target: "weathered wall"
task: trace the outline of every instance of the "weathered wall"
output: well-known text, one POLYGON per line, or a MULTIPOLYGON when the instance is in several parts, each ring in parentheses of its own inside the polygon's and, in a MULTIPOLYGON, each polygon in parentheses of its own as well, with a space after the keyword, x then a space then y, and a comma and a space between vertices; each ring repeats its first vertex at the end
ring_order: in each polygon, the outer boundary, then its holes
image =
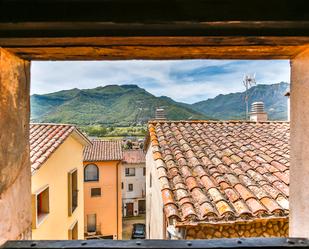
POLYGON ((186 232, 186 239, 202 239, 225 238, 252 237, 288 237, 288 219, 282 219, 280 220, 266 220, 255 222, 251 222, 235 223, 220 225, 208 225, 188 226, 186 232))
POLYGON ((290 93, 291 109, 291 153, 290 186, 290 231, 289 235, 292 237, 309 237, 309 180, 309 106, 309 50, 306 51, 294 58, 291 62, 291 89, 290 93))
POLYGON ((159 184, 158 176, 156 167, 155 162, 153 158, 152 152, 152 148, 150 145, 146 154, 146 233, 147 239, 165 239, 164 222, 163 203, 161 191, 161 188, 159 184), (152 183, 150 187, 150 178, 152 178, 152 183))
POLYGON ((32 192, 33 194, 47 185, 49 186, 49 202, 50 212, 46 218, 37 228, 32 230, 32 238, 36 240, 44 239, 45 240, 68 240, 68 229, 78 220, 78 239, 84 239, 84 221, 83 217, 84 213, 83 182, 83 148, 85 147, 70 135, 65 141, 37 171, 32 175, 32 192), (77 173, 78 181, 77 185, 79 190, 78 195, 78 205, 71 216, 68 216, 68 207, 69 203, 68 198, 68 173, 77 168, 77 173))
POLYGON ((121 178, 124 185, 124 187, 122 190, 122 198, 124 199, 141 198, 145 196, 145 177, 143 174, 143 169, 145 166, 145 164, 124 164, 123 163, 122 168, 121 178), (135 168, 135 176, 126 176, 125 173, 125 169, 127 168, 135 168), (133 191, 128 191, 128 184, 133 184, 133 191))
POLYGON ((0 223, 0 245, 9 239, 29 239, 31 236, 31 192, 29 149, 29 111, 30 107, 29 103, 30 87, 30 62, 21 59, 0 48, 0 143, 0 223))
MULTIPOLYGON (((87 214, 96 214, 97 222, 97 226, 100 226, 102 234, 105 236, 113 235, 114 239, 122 239, 122 214, 121 183, 121 163, 118 161, 105 161, 103 162, 94 162, 94 164, 98 166, 99 170, 99 181, 94 181, 84 182, 84 202, 85 210, 84 214, 85 230, 86 232, 87 220, 87 214), (91 197, 91 188, 101 188, 101 197, 91 197), (118 181, 117 178, 117 169, 118 171, 118 181), (118 211, 117 208, 117 203, 118 205, 118 211)), ((84 166, 89 164, 93 162, 84 162, 84 166)))
POLYGON ((143 174, 143 168, 145 167, 145 163, 137 164, 130 164, 124 163, 122 166, 122 170, 121 177, 123 185, 122 192, 122 201, 124 210, 123 211, 124 216, 126 216, 127 215, 126 210, 126 203, 133 203, 133 212, 134 216, 138 215, 138 200, 144 200, 146 194, 145 177, 143 174), (127 168, 135 168, 135 176, 126 176, 125 173, 125 169, 127 168), (133 191, 129 191, 129 184, 133 184, 133 191))

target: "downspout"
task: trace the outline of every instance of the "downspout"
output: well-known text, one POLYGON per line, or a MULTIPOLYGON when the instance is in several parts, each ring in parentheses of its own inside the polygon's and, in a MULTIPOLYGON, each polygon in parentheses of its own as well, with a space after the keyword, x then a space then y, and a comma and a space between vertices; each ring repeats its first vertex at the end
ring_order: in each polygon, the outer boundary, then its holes
POLYGON ((167 230, 169 237, 172 240, 181 240, 185 239, 186 235, 186 229, 183 227, 175 227, 176 221, 174 218, 170 218, 168 221, 168 225, 167 230))
POLYGON ((116 217, 117 223, 117 241, 119 238, 119 207, 118 194, 119 188, 118 183, 119 185, 118 178, 118 169, 119 171, 118 167, 120 163, 120 160, 116 165, 116 204, 117 210, 116 215, 117 213, 116 217))

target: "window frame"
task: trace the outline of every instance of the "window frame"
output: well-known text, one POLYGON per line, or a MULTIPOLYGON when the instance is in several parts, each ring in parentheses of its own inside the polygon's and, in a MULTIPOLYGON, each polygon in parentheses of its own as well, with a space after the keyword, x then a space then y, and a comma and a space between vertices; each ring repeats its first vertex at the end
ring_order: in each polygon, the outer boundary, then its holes
POLYGON ((128 189, 127 192, 133 192, 134 190, 134 188, 133 183, 129 183, 128 185, 128 189), (130 189, 130 186, 132 186, 132 189, 130 189))
POLYGON ((41 188, 37 190, 33 195, 32 193, 32 228, 35 229, 39 227, 48 217, 50 213, 50 201, 49 194, 50 190, 49 189, 49 185, 46 185, 41 188), (40 215, 42 217, 39 217, 38 210, 38 197, 46 191, 48 191, 47 194, 47 207, 48 211, 40 215))
POLYGON ((78 187, 78 172, 77 168, 74 169, 68 172, 68 216, 72 216, 75 211, 78 207, 79 206, 78 204, 79 200, 78 195, 79 190, 78 187), (76 206, 73 206, 74 195, 73 191, 73 174, 76 173, 76 194, 76 206))
POLYGON ((95 182, 99 181, 100 177, 99 167, 95 164, 94 163, 90 163, 84 166, 84 182, 95 182), (97 171, 97 175, 96 179, 86 179, 86 171, 88 166, 95 166, 97 171))
POLYGON ((94 187, 90 188, 90 197, 92 198, 101 197, 102 195, 102 191, 101 187, 94 187), (100 190, 100 194, 98 195, 93 195, 92 189, 93 191, 95 189, 99 189, 100 190))
POLYGON ((78 220, 75 220, 69 228, 68 231, 68 240, 77 240, 78 238, 78 220), (74 233, 74 232, 75 226, 77 230, 76 231, 77 239, 73 239, 74 233))
POLYGON ((134 168, 128 167, 126 168, 125 169, 125 176, 127 177, 136 176, 136 169, 134 168), (130 173, 130 169, 131 170, 135 171, 132 173, 130 173))
POLYGON ((97 230, 98 223, 97 225, 97 214, 95 213, 90 213, 92 214, 87 214, 86 217, 86 231, 84 232, 88 233, 92 233, 97 232, 98 228, 97 230), (89 230, 89 218, 90 216, 94 216, 95 223, 94 227, 95 227, 94 231, 89 230))

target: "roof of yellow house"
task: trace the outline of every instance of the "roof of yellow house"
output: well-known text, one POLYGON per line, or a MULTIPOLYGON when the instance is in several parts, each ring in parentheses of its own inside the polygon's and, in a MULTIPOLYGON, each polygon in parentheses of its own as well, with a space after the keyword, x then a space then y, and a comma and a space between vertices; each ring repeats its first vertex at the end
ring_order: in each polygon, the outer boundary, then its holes
POLYGON ((122 148, 122 144, 120 140, 115 141, 101 140, 92 140, 92 145, 86 146, 84 150, 84 161, 92 162, 97 161, 107 161, 122 160, 123 158, 122 148))
POLYGON ((91 144, 87 137, 80 132, 74 125, 64 124, 30 124, 30 154, 31 168, 32 174, 41 167, 41 166, 71 134, 77 135, 75 136, 83 145, 91 144))
POLYGON ((240 121, 213 122, 205 121, 181 121, 177 122, 161 121, 151 121, 148 126, 149 130, 148 139, 151 147, 160 183, 165 216, 175 218, 182 224, 189 224, 193 222, 213 222, 217 223, 229 221, 235 221, 269 217, 287 217, 289 210, 288 204, 289 190, 289 155, 290 125, 286 122, 265 122, 261 123, 240 121))

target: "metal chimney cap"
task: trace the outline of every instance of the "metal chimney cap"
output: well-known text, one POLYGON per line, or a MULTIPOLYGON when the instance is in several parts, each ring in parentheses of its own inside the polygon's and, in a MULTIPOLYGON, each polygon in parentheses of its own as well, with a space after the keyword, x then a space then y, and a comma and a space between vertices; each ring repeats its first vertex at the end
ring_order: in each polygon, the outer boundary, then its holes
POLYGON ((266 112, 264 110, 264 102, 258 101, 260 102, 253 102, 251 106, 251 113, 262 113, 266 112))
POLYGON ((162 108, 157 108, 155 112, 155 119, 160 120, 165 120, 166 118, 165 110, 162 108))

